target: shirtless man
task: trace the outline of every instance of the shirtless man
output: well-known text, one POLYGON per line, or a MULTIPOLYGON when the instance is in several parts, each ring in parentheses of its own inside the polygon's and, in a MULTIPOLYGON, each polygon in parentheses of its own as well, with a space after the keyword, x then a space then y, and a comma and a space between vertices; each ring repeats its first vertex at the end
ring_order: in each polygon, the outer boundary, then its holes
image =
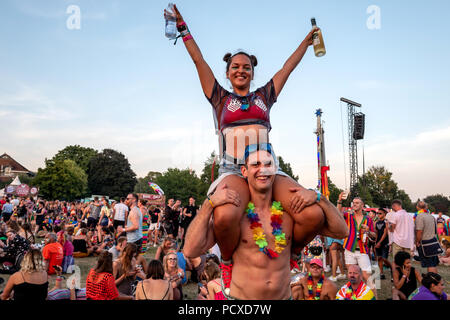
POLYGON ((335 300, 338 289, 334 282, 325 277, 323 267, 323 263, 321 259, 312 259, 310 262, 310 274, 307 274, 305 277, 301 278, 297 285, 292 287, 292 293, 294 300, 335 300), (308 287, 308 283, 311 277, 312 283, 312 291, 310 292, 308 287), (318 284, 322 285, 320 290, 318 293, 318 284))
MULTIPOLYGON (((232 256, 233 262, 233 269, 231 283, 229 290, 222 289, 227 299, 259 300, 274 299, 278 300, 291 298, 290 279, 290 261, 291 251, 301 251, 301 247, 295 245, 311 241, 319 231, 335 238, 344 238, 348 232, 344 219, 334 206, 326 199, 322 198, 317 203, 323 210, 326 216, 326 222, 308 221, 308 214, 297 215, 295 220, 288 214, 281 214, 281 232, 286 242, 278 242, 276 248, 275 237, 269 232, 273 229, 271 222, 272 208, 277 205, 272 203, 272 189, 276 171, 275 159, 269 144, 258 146, 257 150, 250 152, 252 146, 247 147, 245 159, 245 165, 241 167, 241 172, 248 182, 251 202, 254 206, 253 213, 257 213, 267 244, 259 241, 255 244, 255 237, 261 239, 261 233, 256 237, 247 213, 243 215, 240 221, 241 234, 239 244, 232 256), (275 250, 277 257, 269 257, 268 251, 272 255, 275 250)), ((213 228, 212 212, 214 207, 226 204, 240 205, 239 195, 225 185, 218 188, 214 194, 204 202, 198 214, 191 224, 186 236, 186 243, 183 251, 185 256, 191 258, 197 257, 204 253, 216 243, 213 228)))

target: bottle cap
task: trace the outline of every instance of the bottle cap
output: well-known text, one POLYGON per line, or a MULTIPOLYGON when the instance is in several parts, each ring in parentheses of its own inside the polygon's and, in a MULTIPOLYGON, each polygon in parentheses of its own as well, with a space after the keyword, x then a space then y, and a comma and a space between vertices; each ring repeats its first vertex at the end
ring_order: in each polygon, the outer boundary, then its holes
POLYGON ((311 24, 314 26, 316 26, 316 20, 313 16, 311 19, 311 24))

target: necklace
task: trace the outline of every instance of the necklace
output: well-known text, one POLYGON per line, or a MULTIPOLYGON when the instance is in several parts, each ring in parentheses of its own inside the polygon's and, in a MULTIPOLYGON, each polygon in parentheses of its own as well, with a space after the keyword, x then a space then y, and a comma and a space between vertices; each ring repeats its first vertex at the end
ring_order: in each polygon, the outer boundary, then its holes
POLYGON ((348 282, 346 286, 345 296, 345 300, 357 300, 356 294, 354 293, 350 282, 348 282))
POLYGON ((324 278, 324 275, 322 274, 317 285, 315 298, 314 296, 313 298, 313 281, 311 273, 308 273, 307 285, 308 293, 308 300, 320 300, 320 295, 321 295, 324 278))
POLYGON ((254 211, 255 207, 253 203, 249 202, 246 212, 247 212, 247 217, 251 223, 250 227, 253 232, 253 238, 260 251, 267 255, 271 259, 278 257, 280 253, 284 250, 287 243, 285 237, 285 233, 282 233, 282 227, 281 229, 282 221, 283 209, 280 202, 273 201, 271 209, 271 225, 273 229, 272 232, 275 238, 275 246, 274 250, 267 248, 268 244, 262 225, 259 221, 260 221, 258 214, 254 211))

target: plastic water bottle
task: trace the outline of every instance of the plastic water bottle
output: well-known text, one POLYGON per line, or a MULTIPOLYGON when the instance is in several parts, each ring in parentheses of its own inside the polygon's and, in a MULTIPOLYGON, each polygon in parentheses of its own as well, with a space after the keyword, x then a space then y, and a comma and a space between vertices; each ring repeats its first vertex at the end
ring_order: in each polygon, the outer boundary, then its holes
POLYGON ((172 3, 169 3, 167 9, 166 8, 167 13, 165 16, 165 36, 170 39, 175 39, 176 37, 177 32, 176 23, 176 16, 173 5, 172 3))

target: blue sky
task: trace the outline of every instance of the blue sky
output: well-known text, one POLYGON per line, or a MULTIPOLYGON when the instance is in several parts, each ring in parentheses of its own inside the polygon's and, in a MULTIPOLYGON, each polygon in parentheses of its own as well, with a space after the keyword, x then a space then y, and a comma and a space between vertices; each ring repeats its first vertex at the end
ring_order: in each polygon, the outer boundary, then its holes
MULTIPOLYGON (((314 110, 320 106, 324 112, 327 158, 331 168, 329 175, 342 189, 348 182, 348 152, 343 147, 343 130, 346 144, 346 108, 338 100, 343 97, 359 102, 366 117, 365 140, 359 143, 360 160, 364 143, 365 167, 384 165, 394 173, 393 179, 414 199, 436 193, 449 195, 450 121, 450 42, 449 1, 383 1, 379 0, 307 1, 216 1, 186 0, 177 4, 201 50, 219 82, 226 87, 224 54, 241 48, 257 56, 259 63, 255 70, 254 89, 266 83, 280 68, 310 30, 310 18, 314 16, 323 31, 327 55, 317 59, 310 48, 300 64, 290 77, 271 113, 272 128, 271 139, 277 153, 291 163, 303 186, 314 187, 317 179, 314 110), (370 30, 366 24, 371 15, 366 9, 375 4, 380 10, 380 29, 370 30)), ((82 0, 59 1, 41 0, 3 0, 0 4, 0 146, 0 152, 6 152, 32 171, 44 166, 44 161, 69 144, 78 144, 98 149, 113 148, 125 154, 139 177, 151 170, 163 171, 169 167, 192 168, 199 172, 208 155, 218 148, 213 125, 211 109, 202 92, 194 66, 181 41, 175 46, 164 37, 163 11, 168 1, 82 0), (68 30, 66 23, 70 16, 66 11, 71 4, 80 7, 80 30, 68 30)))

